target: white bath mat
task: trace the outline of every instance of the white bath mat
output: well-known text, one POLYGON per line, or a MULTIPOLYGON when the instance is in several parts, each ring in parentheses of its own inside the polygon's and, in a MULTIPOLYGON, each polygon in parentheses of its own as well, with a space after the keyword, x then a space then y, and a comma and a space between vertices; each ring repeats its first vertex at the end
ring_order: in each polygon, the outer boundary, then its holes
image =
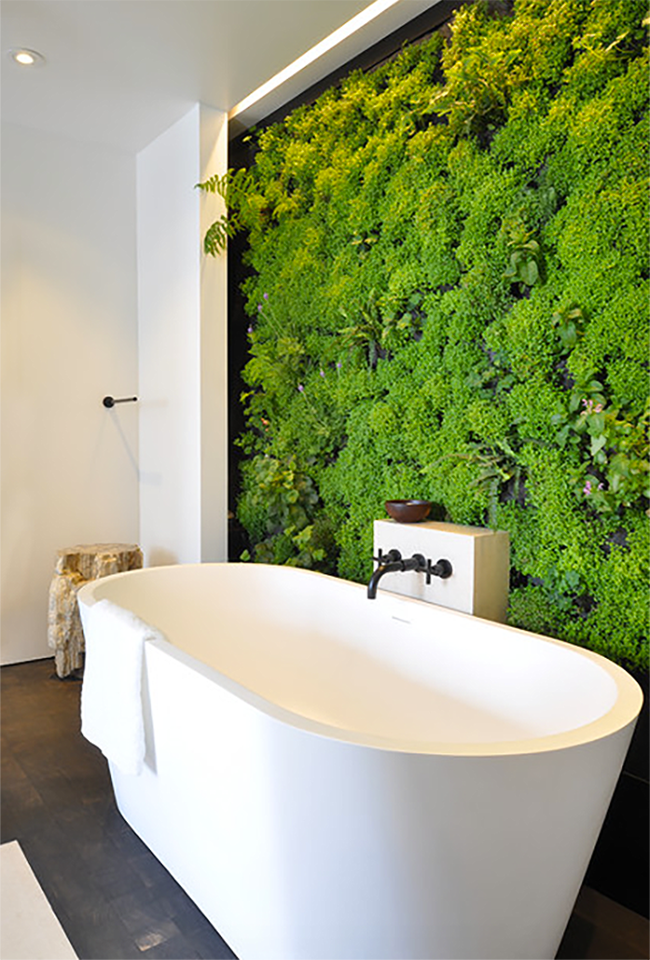
POLYGON ((0 960, 76 960, 76 955, 59 922, 49 904, 17 841, 0 845, 0 960))

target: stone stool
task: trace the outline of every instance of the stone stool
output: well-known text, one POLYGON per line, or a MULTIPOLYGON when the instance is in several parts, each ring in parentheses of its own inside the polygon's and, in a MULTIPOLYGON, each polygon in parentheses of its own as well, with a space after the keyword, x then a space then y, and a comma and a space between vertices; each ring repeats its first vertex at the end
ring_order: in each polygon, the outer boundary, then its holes
POLYGON ((57 551, 56 571, 49 590, 48 625, 48 645, 55 650, 56 673, 60 679, 68 676, 82 665, 82 653, 84 649, 84 638, 77 603, 77 592, 86 582, 120 572, 141 568, 143 563, 142 551, 137 544, 111 543, 98 543, 64 548, 57 551))

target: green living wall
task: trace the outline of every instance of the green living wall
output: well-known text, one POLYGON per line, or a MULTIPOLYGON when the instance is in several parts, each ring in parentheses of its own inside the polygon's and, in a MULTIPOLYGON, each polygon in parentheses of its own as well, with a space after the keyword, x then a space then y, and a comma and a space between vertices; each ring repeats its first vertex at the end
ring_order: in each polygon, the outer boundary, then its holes
POLYGON ((248 531, 254 560, 308 566, 363 582, 372 572, 372 520, 384 516, 385 499, 418 497, 435 501, 438 518, 462 524, 492 525, 510 532, 512 557, 510 623, 589 647, 631 667, 647 667, 648 551, 648 72, 644 0, 516 0, 511 15, 496 17, 483 2, 467 4, 455 16, 450 41, 436 35, 370 74, 357 73, 259 135, 254 165, 229 177, 230 227, 246 230, 251 277, 245 282, 250 358, 244 372, 246 423, 239 519, 248 531))

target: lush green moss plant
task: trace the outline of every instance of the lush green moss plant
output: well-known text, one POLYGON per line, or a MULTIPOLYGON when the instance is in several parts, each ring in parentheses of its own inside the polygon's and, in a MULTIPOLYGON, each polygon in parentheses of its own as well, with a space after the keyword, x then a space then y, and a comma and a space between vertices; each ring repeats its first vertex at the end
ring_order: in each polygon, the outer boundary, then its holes
POLYGON ((459 523, 493 524, 510 532, 512 549, 511 623, 585 645, 630 666, 647 666, 648 536, 648 105, 645 0, 516 0, 512 16, 498 17, 481 1, 459 9, 447 44, 438 35, 368 75, 358 73, 259 135, 254 165, 210 186, 225 192, 234 218, 215 240, 236 227, 247 230, 250 278, 246 283, 250 359, 245 369, 247 430, 240 441, 246 453, 239 510, 255 559, 312 566, 363 581, 371 572, 372 525, 389 497, 427 497, 439 505, 440 515, 459 523))

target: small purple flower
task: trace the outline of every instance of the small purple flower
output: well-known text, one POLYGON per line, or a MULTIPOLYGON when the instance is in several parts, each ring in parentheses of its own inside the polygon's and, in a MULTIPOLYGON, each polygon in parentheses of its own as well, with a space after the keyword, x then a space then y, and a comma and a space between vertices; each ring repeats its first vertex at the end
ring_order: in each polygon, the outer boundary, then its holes
POLYGON ((320 369, 319 373, 322 378, 325 378, 325 373, 323 369, 320 369))
POLYGON ((269 296, 268 292, 264 292, 263 295, 264 300, 268 300, 269 296))
POLYGON ((297 386, 298 391, 302 393, 304 392, 304 388, 303 384, 298 384, 298 388, 297 386))
POLYGON ((248 334, 251 335, 253 334, 253 327, 254 326, 250 325, 248 327, 248 334))
POLYGON ((258 312, 262 312, 262 304, 260 303, 259 302, 257 306, 258 312))
POLYGON ((337 362, 336 365, 336 369, 339 370, 341 369, 342 365, 342 363, 341 362, 337 362))
POLYGON ((595 480, 591 479, 587 479, 584 486, 583 491, 585 495, 590 495, 597 490, 601 491, 605 489, 604 484, 600 481, 596 486, 595 480))

